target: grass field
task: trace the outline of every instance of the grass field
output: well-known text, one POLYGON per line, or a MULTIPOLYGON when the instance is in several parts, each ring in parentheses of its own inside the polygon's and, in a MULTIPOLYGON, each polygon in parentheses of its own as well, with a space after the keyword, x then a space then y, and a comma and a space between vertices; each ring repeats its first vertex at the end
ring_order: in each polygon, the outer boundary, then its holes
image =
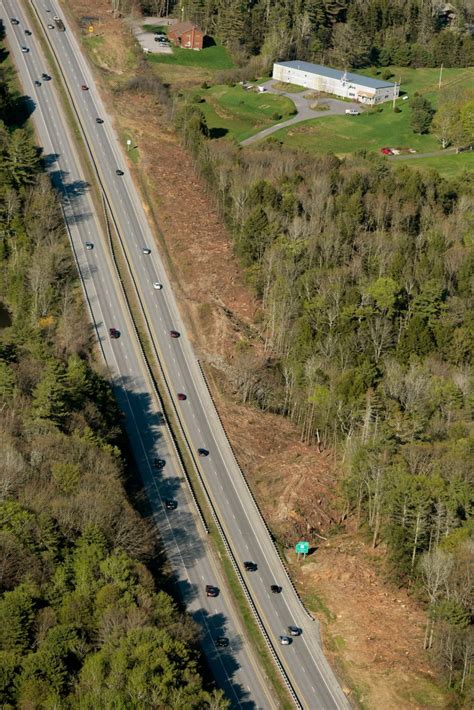
POLYGON ((178 65, 215 70, 231 69, 234 66, 231 58, 226 49, 221 46, 215 45, 199 51, 195 51, 174 46, 172 54, 152 54, 146 55, 146 60, 158 64, 165 64, 178 65))
POLYGON ((168 26, 162 25, 149 24, 146 24, 142 25, 143 30, 147 32, 160 33, 167 34, 168 28, 168 26))
POLYGON ((420 158, 412 158, 405 160, 401 160, 391 161, 392 165, 400 166, 405 165, 422 169, 436 169, 443 177, 450 178, 457 177, 466 172, 474 175, 474 152, 466 152, 458 154, 450 154, 420 158))
POLYGON ((198 92, 206 100, 200 106, 204 113, 212 135, 218 137, 225 136, 240 141, 257 132, 282 120, 286 120, 294 114, 295 108, 293 102, 287 98, 267 93, 263 94, 248 90, 244 90, 242 86, 231 87, 224 85, 220 85, 198 92))

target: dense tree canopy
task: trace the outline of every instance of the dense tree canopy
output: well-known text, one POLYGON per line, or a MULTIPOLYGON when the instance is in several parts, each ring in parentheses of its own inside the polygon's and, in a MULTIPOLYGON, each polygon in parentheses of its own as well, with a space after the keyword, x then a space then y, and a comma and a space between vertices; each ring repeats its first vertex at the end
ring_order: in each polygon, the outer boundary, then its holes
MULTIPOLYGON (((195 21, 208 33, 235 51, 239 49, 251 54, 260 52, 271 60, 295 58, 333 64, 342 68, 366 66, 370 64, 412 66, 469 66, 474 64, 474 42, 469 30, 474 20, 473 6, 469 0, 459 0, 452 4, 431 0, 310 0, 253 0, 246 2, 239 0, 182 0, 178 3, 173 0, 140 0, 143 11, 152 15, 174 12, 178 17, 195 21)), ((122 2, 123 10, 127 10, 126 3, 122 2)))
MULTIPOLYGON (((234 237, 234 245, 250 283, 262 301, 261 337, 268 357, 263 361, 250 357, 245 347, 233 360, 234 385, 245 401, 252 400, 260 407, 286 414, 299 424, 304 439, 323 447, 336 446, 343 456, 346 471, 342 486, 349 508, 371 536, 374 546, 386 542, 396 578, 414 586, 423 584, 423 571, 441 551, 447 564, 445 584, 430 602, 430 625, 426 641, 454 685, 466 687, 466 660, 472 652, 472 630, 469 624, 473 592, 472 578, 461 580, 460 558, 472 564, 473 496, 472 362, 474 327, 471 281, 474 263, 473 179, 469 174, 452 181, 403 166, 394 168, 378 155, 360 154, 340 160, 331 155, 313 156, 272 143, 243 151, 207 141, 204 130, 192 145, 197 166, 207 180, 234 237), (453 603, 452 597, 459 584, 464 588, 453 603)), ((430 109, 420 102, 420 111, 430 109)))

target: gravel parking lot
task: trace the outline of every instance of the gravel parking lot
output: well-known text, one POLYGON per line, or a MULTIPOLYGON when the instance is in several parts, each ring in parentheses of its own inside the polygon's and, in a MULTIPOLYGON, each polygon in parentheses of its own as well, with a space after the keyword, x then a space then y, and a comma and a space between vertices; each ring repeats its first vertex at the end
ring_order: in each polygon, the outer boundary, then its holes
POLYGON ((150 53, 172 54, 172 48, 167 44, 163 44, 159 42, 155 41, 155 34, 144 30, 142 26, 146 24, 155 25, 168 25, 173 24, 174 20, 169 20, 165 18, 158 18, 148 17, 133 22, 133 32, 137 40, 145 52, 150 53))

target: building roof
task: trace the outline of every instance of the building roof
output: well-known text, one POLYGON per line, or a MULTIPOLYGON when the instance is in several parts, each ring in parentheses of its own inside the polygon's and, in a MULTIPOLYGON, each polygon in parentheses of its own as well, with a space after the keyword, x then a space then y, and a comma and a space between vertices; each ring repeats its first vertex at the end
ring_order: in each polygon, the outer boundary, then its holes
MULTIPOLYGON (((285 62, 276 62, 277 65, 295 69, 299 69, 305 72, 324 76, 333 79, 341 79, 344 74, 343 71, 336 69, 303 61, 294 60, 285 62)), ((394 86, 393 82, 384 81, 361 75, 348 72, 346 73, 347 81, 375 89, 385 88, 394 86)))
POLYGON ((190 21, 186 21, 182 22, 178 22, 171 25, 168 34, 172 33, 178 36, 190 30, 194 29, 198 31, 201 31, 199 27, 190 21))

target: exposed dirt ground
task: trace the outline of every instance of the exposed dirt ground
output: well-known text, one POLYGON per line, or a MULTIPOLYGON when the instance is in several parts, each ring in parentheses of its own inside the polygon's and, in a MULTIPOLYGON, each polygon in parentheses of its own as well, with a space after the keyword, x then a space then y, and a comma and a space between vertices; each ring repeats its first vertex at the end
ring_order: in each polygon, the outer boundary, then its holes
MULTIPOLYGON (((133 39, 127 26, 119 19, 112 19, 106 0, 69 0, 68 7, 76 18, 100 17, 99 41, 87 40, 96 64, 101 67, 100 78, 105 97, 120 133, 130 134, 137 145, 139 159, 133 170, 153 209, 153 217, 159 225, 161 247, 167 254, 176 292, 196 348, 205 363, 218 407, 231 441, 267 521, 279 539, 295 541, 310 528, 317 528, 325 538, 341 514, 336 492, 338 473, 332 454, 301 444, 298 430, 287 419, 262 412, 237 402, 224 372, 237 356, 236 344, 244 337, 259 343, 254 325, 260 306, 244 285, 243 275, 233 255, 230 238, 209 195, 193 169, 192 162, 170 130, 160 106, 154 98, 136 93, 110 96, 110 87, 133 73, 141 55, 133 50, 133 39)), ((423 613, 412 599, 383 581, 381 551, 373 552, 357 537, 346 532, 331 535, 327 541, 315 538, 312 542, 321 546, 302 566, 290 559, 308 606, 322 619, 325 645, 346 684, 353 688, 353 699, 372 709, 443 708, 441 695, 431 683, 427 660, 422 650, 423 613)), ((187 67, 179 80, 193 81, 187 67)), ((84 35, 89 21, 81 20, 84 35)), ((168 69, 167 80, 172 80, 168 69)))

